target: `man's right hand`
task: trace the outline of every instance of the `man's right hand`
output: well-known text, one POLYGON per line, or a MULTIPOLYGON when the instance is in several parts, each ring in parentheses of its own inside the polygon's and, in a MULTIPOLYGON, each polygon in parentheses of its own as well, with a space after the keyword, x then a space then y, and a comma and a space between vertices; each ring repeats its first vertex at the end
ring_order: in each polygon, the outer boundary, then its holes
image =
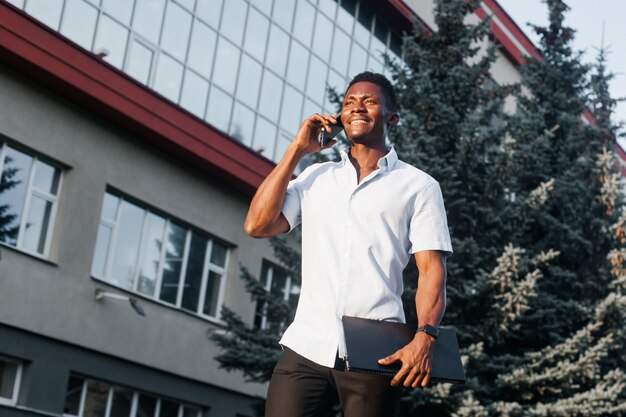
POLYGON ((330 147, 337 143, 334 139, 330 141, 322 148, 318 141, 318 137, 323 128, 328 132, 330 132, 331 126, 338 123, 334 115, 322 115, 316 113, 303 121, 293 143, 296 145, 299 150, 305 154, 311 154, 330 147))

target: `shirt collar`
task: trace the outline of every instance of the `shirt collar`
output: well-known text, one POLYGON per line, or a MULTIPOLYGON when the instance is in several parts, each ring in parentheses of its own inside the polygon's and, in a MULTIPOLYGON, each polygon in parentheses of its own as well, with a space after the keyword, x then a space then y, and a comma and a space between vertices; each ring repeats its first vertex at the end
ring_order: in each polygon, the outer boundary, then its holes
MULTIPOLYGON (((391 171, 393 168, 398 158, 397 154, 393 146, 391 146, 387 154, 380 158, 378 162, 378 165, 381 171, 391 171)), ((340 151, 341 161, 342 166, 346 165, 349 161, 348 150, 344 149, 340 151)))

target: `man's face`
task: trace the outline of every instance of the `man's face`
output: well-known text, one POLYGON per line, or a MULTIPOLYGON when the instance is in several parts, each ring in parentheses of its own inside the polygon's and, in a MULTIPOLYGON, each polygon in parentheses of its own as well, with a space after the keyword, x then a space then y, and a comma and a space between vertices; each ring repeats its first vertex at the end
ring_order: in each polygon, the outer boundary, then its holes
POLYGON ((341 119, 343 123, 345 134, 352 143, 357 143, 373 145, 383 143, 388 125, 397 123, 397 114, 387 109, 383 94, 381 87, 376 84, 369 82, 363 81, 356 83, 350 87, 346 93, 343 103, 341 114, 341 119))

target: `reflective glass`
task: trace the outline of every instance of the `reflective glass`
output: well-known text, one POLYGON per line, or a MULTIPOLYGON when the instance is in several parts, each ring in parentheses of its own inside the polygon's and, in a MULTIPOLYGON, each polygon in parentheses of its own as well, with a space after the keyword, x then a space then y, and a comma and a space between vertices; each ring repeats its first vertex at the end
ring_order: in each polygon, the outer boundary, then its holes
POLYGON ((104 417, 105 415, 109 390, 109 385, 98 381, 89 380, 87 387, 87 394, 84 402, 83 417, 104 417))
POLYGON ((58 31, 63 4, 63 0, 28 0, 25 11, 36 19, 55 30, 58 31))
MULTIPOLYGON (((330 70, 328 78, 328 87, 332 88, 337 94, 342 95, 345 93, 346 83, 347 85, 345 78, 334 71, 330 70)), ((327 95, 324 107, 330 111, 331 113, 335 113, 341 107, 341 103, 331 103, 329 99, 329 95, 327 95)))
POLYGON ((289 36, 275 25, 271 24, 270 33, 268 44, 268 49, 265 62, 268 67, 276 72, 280 77, 284 76, 288 50, 289 48, 289 36))
POLYGON ((148 396, 141 394, 138 397, 137 406, 137 410, 136 417, 154 417, 155 415, 157 400, 155 397, 148 396))
POLYGON ((390 49, 392 53, 396 55, 396 57, 400 58, 402 54, 402 38, 399 36, 393 33, 392 32, 390 36, 389 49, 390 49))
POLYGON ((293 40, 291 43, 287 76, 287 80, 293 85, 299 89, 304 90, 307 73, 309 52, 297 41, 293 40))
POLYGON ((108 257, 108 253, 112 230, 110 227, 101 224, 99 227, 98 232, 91 271, 92 275, 101 278, 105 277, 106 261, 108 257))
POLYGON ((315 14, 315 8, 305 1, 300 1, 297 5, 295 20, 293 31, 293 35, 307 47, 311 46, 311 41, 313 30, 313 26, 315 14))
POLYGON ((250 8, 248 15, 248 18, 244 43, 244 49, 253 56, 262 62, 264 58, 269 28, 269 20, 254 8, 250 8))
POLYGON ((36 189, 54 195, 58 194, 57 193, 60 177, 60 170, 57 169, 39 160, 35 161, 35 175, 33 185, 36 189))
POLYGON ((240 54, 240 50, 224 38, 220 37, 218 41, 217 52, 215 60, 215 68, 213 74, 212 81, 229 93, 234 93, 240 54))
POLYGON ((337 0, 319 0, 318 9, 323 12, 332 20, 334 20, 337 7, 337 0))
POLYGON ((189 36, 191 28, 192 15, 184 9, 171 1, 167 8, 161 38, 161 44, 162 48, 180 61, 184 62, 186 58, 187 47, 189 43, 189 36))
POLYGON ((195 115, 200 118, 204 117, 209 87, 209 82, 195 74, 193 71, 187 70, 185 74, 180 104, 181 106, 195 115))
POLYGON ((218 243, 214 241, 212 245, 211 255, 210 260, 213 265, 216 265, 221 267, 225 267, 226 258, 228 250, 225 246, 218 243))
POLYGON ((23 9, 25 0, 7 0, 7 2, 12 4, 17 7, 21 9, 23 9))
POLYGON ((0 241, 13 246, 17 244, 18 235, 25 202, 30 173, 30 169, 33 160, 30 156, 5 146, 5 155, 2 174, 0 181, 0 241))
POLYGON ((210 78, 217 37, 216 32, 211 29, 206 25, 197 20, 194 23, 191 37, 189 54, 187 60, 188 65, 209 80, 210 78))
POLYGON ((0 398, 4 398, 13 399, 15 385, 17 373, 18 365, 17 363, 7 361, 0 358, 0 398))
POLYGON ((178 99, 180 91, 183 71, 183 66, 178 62, 164 54, 160 54, 159 60, 157 66, 154 84, 154 89, 169 100, 176 103, 178 99))
POLYGON ((133 29, 146 38, 155 44, 158 44, 164 10, 165 0, 136 0, 136 3, 133 22, 133 29))
MULTIPOLYGON (((370 55, 370 59, 368 61, 368 70, 375 72, 382 73, 384 69, 384 65, 383 62, 378 59, 374 58, 374 55, 370 55)), ((377 57, 380 58, 380 56, 377 57)))
POLYGON ((73 376, 70 376, 66 390, 66 394, 65 403, 63 408, 64 414, 75 415, 79 415, 79 411, 81 398, 82 390, 84 383, 84 379, 73 376))
POLYGON ((388 33, 388 28, 381 20, 377 18, 375 25, 374 35, 372 38, 372 44, 370 49, 375 55, 378 59, 382 59, 382 55, 386 50, 387 41, 388 33))
POLYGON ((363 47, 368 48, 372 27, 373 18, 374 16, 371 10, 362 2, 360 2, 359 7, 357 23, 354 29, 354 39, 360 43, 363 47))
POLYGON ((169 400, 161 399, 160 406, 159 417, 178 417, 179 404, 169 400))
POLYGON ((196 233, 192 233, 188 259, 185 275, 181 308, 197 313, 200 294, 206 254, 208 239, 196 233))
POLYGON ((177 3, 184 7, 191 12, 194 12, 195 0, 176 0, 177 3))
POLYGON ((165 255, 161 285, 160 298, 163 301, 174 304, 176 303, 180 285, 180 280, 187 235, 187 230, 180 226, 170 222, 168 226, 165 247, 165 255))
POLYGON ((285 132, 281 132, 279 135, 276 145, 275 155, 280 156, 282 156, 285 152, 293 140, 293 137, 292 137, 285 132))
POLYGON ((119 202, 119 198, 109 193, 105 193, 103 203, 102 214, 102 218, 107 219, 111 221, 115 221, 117 216, 117 210, 119 202))
POLYGON ((183 410, 182 417, 199 417, 200 410, 197 408, 188 406, 184 406, 183 410))
POLYGON ((366 70, 367 60, 368 55, 366 50, 357 44, 353 42, 349 64, 349 78, 353 77, 353 76, 366 70))
POLYGON ((265 70, 263 78, 259 103, 259 112, 272 121, 277 121, 279 113, 283 86, 283 81, 267 70, 265 70))
POLYGON ((67 37, 85 49, 91 50, 97 18, 97 9, 88 3, 82 0, 67 0, 65 7, 63 19, 61 25, 60 32, 67 37))
POLYGON ((241 61, 240 74, 238 79, 237 92, 236 96, 246 104, 253 108, 256 108, 261 82, 262 66, 246 54, 244 54, 241 61))
POLYGON ((257 117, 257 121, 255 127, 253 149, 258 152, 259 152, 268 159, 272 159, 274 156, 274 151, 276 139, 276 133, 277 129, 276 126, 265 119, 261 117, 257 117))
POLYGON ((143 239, 141 245, 141 257, 137 287, 137 291, 152 296, 154 295, 155 286, 158 276, 165 225, 165 219, 152 213, 148 213, 145 227, 143 231, 143 239))
POLYGON ((341 7, 339 7, 337 11, 337 15, 336 19, 337 25, 349 34, 352 34, 352 29, 354 24, 356 13, 356 0, 341 0, 341 7))
POLYGON ((116 245, 109 280, 110 281, 127 289, 133 289, 133 281, 136 264, 142 225, 143 224, 144 210, 123 200, 120 209, 120 221, 116 229, 117 233, 116 245))
POLYGON ((324 61, 328 61, 331 48, 333 29, 334 25, 330 20, 321 14, 318 13, 315 25, 315 30, 313 38, 313 52, 320 56, 324 61))
POLYGON ((152 65, 154 52, 139 41, 133 40, 127 61, 126 68, 126 73, 127 73, 141 83, 148 84, 152 65))
POLYGON ((347 34, 340 30, 336 30, 334 39, 333 44, 331 62, 331 66, 342 75, 346 73, 348 61, 350 44, 350 39, 347 34))
POLYGON ((109 417, 130 417, 131 408, 133 397, 133 391, 125 388, 116 387, 113 391, 113 395, 110 409, 109 413, 109 417))
POLYGON ((198 0, 197 2, 196 11, 195 15, 210 25, 215 29, 218 29, 220 19, 223 0, 198 0))
POLYGON ((116 67, 121 69, 123 64, 128 35, 128 30, 107 16, 100 16, 94 47, 94 51, 103 48, 108 51, 108 55, 104 57, 104 60, 116 67))
POLYGON ((294 0, 280 0, 275 3, 272 13, 273 21, 277 23, 284 29, 291 33, 292 23, 293 25, 294 8, 296 1, 294 0))
POLYGON ((220 28, 220 33, 236 44, 238 47, 242 45, 244 26, 245 28, 245 22, 247 7, 247 3, 243 0, 227 0, 224 4, 224 8, 222 14, 222 20, 220 28))
POLYGON ((326 92, 326 80, 328 69, 327 65, 315 56, 313 54, 310 61, 309 68, 306 91, 308 96, 319 103, 322 103, 326 92))
POLYGON ((296 132, 300 124, 301 120, 300 121, 303 99, 303 95, 288 85, 285 90, 280 121, 281 126, 289 132, 296 132))
POLYGON ((224 132, 227 132, 230 121, 233 101, 232 97, 223 92, 219 89, 215 87, 212 87, 210 93, 209 101, 207 111, 206 120, 214 126, 224 132))
POLYGON ((236 102, 234 106, 232 119, 229 132, 232 137, 249 146, 251 144, 254 125, 254 112, 245 106, 237 102, 236 102))
POLYGON ((218 309, 218 305, 219 293, 222 276, 214 271, 210 271, 209 273, 205 295, 203 310, 203 314, 208 315, 213 317, 217 317, 218 309))
POLYGON ((49 225, 52 207, 52 203, 37 196, 33 195, 31 198, 30 203, 29 214, 27 218, 27 222, 25 227, 23 245, 24 249, 41 254, 43 254, 49 225))
POLYGON ((269 16, 271 14, 272 4, 272 0, 250 0, 250 3, 264 13, 269 16))
POLYGON ((132 15, 133 1, 123 0, 102 0, 102 10, 119 21, 125 25, 130 25, 131 15, 132 15))
POLYGON ((306 98, 305 97, 303 109, 301 117, 302 120, 316 113, 320 113, 322 111, 321 106, 313 102, 306 98))

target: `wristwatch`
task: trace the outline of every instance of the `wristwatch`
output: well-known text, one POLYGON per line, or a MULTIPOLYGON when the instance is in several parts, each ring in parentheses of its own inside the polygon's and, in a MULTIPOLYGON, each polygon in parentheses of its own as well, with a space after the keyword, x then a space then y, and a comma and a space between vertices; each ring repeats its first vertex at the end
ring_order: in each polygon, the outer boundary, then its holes
POLYGON ((428 335, 431 336, 436 339, 440 330, 436 327, 432 326, 428 324, 426 324, 417 328, 416 333, 423 332, 424 332, 428 335))

